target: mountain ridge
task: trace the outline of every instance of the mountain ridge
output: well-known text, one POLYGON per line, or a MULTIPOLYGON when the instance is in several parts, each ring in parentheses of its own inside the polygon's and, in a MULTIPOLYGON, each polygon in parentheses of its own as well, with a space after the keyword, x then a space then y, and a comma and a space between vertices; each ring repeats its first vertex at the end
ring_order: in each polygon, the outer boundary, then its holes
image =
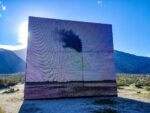
POLYGON ((4 73, 8 74, 13 73, 24 72, 25 68, 25 62, 12 51, 4 49, 0 49, 0 73, 2 74, 6 74, 4 73))
POLYGON ((150 74, 150 58, 148 57, 134 55, 132 54, 119 51, 116 50, 114 53, 115 53, 115 60, 116 72, 119 73, 128 73, 143 74, 150 74))
MULTIPOLYGON (((139 56, 124 52, 116 50, 114 51, 115 59, 116 73, 121 73, 144 74, 150 74, 150 59, 149 57, 139 56)), ((26 49, 22 49, 13 51, 4 49, 0 49, 0 73, 12 73, 21 72, 25 72, 25 68, 26 54, 26 49)))

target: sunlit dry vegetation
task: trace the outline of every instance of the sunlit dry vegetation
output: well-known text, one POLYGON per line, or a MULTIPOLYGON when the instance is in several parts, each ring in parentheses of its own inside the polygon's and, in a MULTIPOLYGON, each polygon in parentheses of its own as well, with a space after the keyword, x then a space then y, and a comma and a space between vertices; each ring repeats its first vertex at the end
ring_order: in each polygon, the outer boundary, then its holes
POLYGON ((0 106, 0 113, 5 113, 2 109, 0 106))
POLYGON ((138 87, 143 86, 150 86, 150 75, 135 74, 117 74, 117 85, 120 86, 127 86, 132 84, 136 84, 134 85, 138 87))
MULTIPOLYGON (((133 84, 137 87, 142 87, 146 90, 150 90, 150 75, 134 74, 117 74, 117 85, 120 86, 128 86, 132 84, 133 84)), ((0 74, 0 86, 9 86, 14 85, 21 82, 22 83, 24 83, 25 75, 25 73, 17 73, 13 74, 0 74)))
POLYGON ((18 83, 24 83, 24 80, 25 76, 24 75, 26 74, 22 73, 17 73, 13 74, 0 74, 0 87, 6 87, 16 85, 18 83))

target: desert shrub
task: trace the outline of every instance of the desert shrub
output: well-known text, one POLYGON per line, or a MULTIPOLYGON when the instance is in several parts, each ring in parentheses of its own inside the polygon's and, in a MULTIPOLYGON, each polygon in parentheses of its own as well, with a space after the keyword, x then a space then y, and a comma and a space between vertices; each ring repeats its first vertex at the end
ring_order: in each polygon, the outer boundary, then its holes
POLYGON ((123 90, 125 88, 123 87, 118 86, 118 89, 123 90))
POLYGON ((5 86, 6 87, 15 85, 20 82, 23 83, 24 83, 25 74, 23 73, 18 73, 14 74, 1 74, 0 77, 0 86, 5 86))
POLYGON ((99 109, 101 110, 96 110, 92 112, 94 113, 119 113, 117 110, 113 109, 99 109))
POLYGON ((110 99, 101 99, 94 101, 93 105, 94 104, 97 105, 113 105, 118 104, 118 102, 114 100, 110 99))
POLYGON ((117 74, 117 85, 120 86, 124 86, 128 85, 135 84, 136 87, 141 88, 141 86, 150 86, 150 75, 135 74, 117 74))
POLYGON ((131 84, 130 83, 130 87, 134 89, 137 88, 135 83, 131 84))
POLYGON ((9 88, 9 89, 3 92, 3 94, 14 93, 18 91, 19 91, 19 89, 9 88))
POLYGON ((142 86, 138 84, 135 84, 136 88, 142 88, 142 86))
POLYGON ((150 91, 150 87, 149 86, 144 86, 143 89, 147 90, 145 91, 150 91))
POLYGON ((135 93, 140 94, 141 94, 141 91, 138 91, 135 93))
POLYGON ((144 81, 143 85, 144 84, 143 86, 150 86, 150 80, 146 80, 148 81, 144 81))
POLYGON ((137 85, 134 83, 132 84, 130 84, 130 88, 134 89, 141 88, 143 87, 141 85, 137 85))

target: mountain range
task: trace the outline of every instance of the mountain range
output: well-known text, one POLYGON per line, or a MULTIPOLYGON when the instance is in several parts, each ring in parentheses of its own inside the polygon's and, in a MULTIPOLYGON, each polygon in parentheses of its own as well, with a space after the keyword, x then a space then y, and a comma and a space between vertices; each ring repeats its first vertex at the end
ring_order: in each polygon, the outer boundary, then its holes
POLYGON ((142 74, 150 74, 150 57, 137 56, 132 54, 127 53, 118 51, 115 51, 115 60, 116 72, 119 73, 127 73, 142 74))
MULTIPOLYGON (((115 60, 116 72, 119 73, 126 73, 143 74, 149 74, 150 72, 150 58, 148 57, 138 56, 131 54, 115 50, 115 60)), ((10 73, 25 72, 26 58, 26 49, 24 49, 12 51, 4 49, 0 49, 0 73, 10 73)))
POLYGON ((0 49, 0 73, 6 74, 11 73, 24 72, 25 70, 25 61, 24 61, 18 56, 17 56, 15 52, 8 50, 4 49, 0 49))

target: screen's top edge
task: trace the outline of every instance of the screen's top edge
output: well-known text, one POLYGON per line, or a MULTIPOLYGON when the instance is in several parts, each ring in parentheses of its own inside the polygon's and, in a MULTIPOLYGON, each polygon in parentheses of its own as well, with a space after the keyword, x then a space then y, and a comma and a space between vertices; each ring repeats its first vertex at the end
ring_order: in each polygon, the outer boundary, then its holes
POLYGON ((95 22, 82 21, 74 20, 61 19, 55 18, 51 18, 41 17, 29 16, 29 20, 32 19, 38 19, 51 20, 64 21, 73 22, 82 23, 95 24, 106 25, 112 27, 112 24, 101 23, 95 22))

